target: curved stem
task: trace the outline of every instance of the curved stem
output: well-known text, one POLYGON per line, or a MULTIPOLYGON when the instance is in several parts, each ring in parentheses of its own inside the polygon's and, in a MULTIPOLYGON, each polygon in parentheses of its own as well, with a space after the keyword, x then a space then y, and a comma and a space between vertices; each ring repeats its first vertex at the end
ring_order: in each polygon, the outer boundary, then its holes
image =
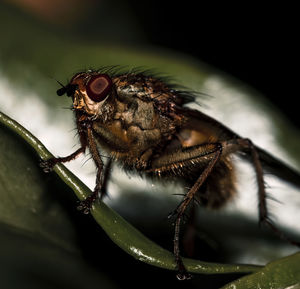
MULTIPOLYGON (((159 246, 147 238, 119 215, 101 201, 93 205, 91 212, 96 221, 105 231, 111 239, 115 243, 130 255, 139 260, 152 265, 171 270, 176 270, 176 266, 173 254, 159 246)), ((254 265, 240 265, 222 264, 203 262, 191 259, 183 259, 183 262, 188 272, 194 273, 209 274, 236 273, 251 273, 259 271, 262 267, 254 265)), ((39 156, 44 160, 54 157, 39 140, 17 122, 0 111, 0 123, 11 129, 32 146, 39 156)), ((54 167, 54 170, 65 183, 73 190, 77 197, 82 200, 92 193, 89 188, 84 184, 62 164, 59 164, 54 167)))

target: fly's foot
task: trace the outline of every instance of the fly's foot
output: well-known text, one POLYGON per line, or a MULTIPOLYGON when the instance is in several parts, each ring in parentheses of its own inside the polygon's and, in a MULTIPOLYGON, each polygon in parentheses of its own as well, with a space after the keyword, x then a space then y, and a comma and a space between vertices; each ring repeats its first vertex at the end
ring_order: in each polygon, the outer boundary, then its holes
POLYGON ((77 209, 81 211, 85 214, 89 214, 93 204, 94 203, 96 199, 95 194, 91 194, 93 195, 88 196, 85 200, 81 201, 77 208, 77 209))
POLYGON ((52 159, 45 160, 41 160, 39 166, 40 164, 40 166, 46 174, 47 173, 52 172, 53 168, 57 162, 55 158, 50 158, 52 159))
POLYGON ((187 271, 183 263, 181 258, 179 257, 180 258, 176 258, 177 267, 178 269, 178 273, 176 275, 177 279, 181 281, 182 280, 188 280, 192 278, 192 275, 189 273, 187 271))
POLYGON ((260 219, 259 224, 260 226, 264 225, 267 226, 274 232, 282 239, 286 241, 295 246, 300 247, 300 242, 292 239, 287 236, 279 229, 278 229, 268 217, 265 217, 260 219))
POLYGON ((184 280, 188 280, 192 278, 192 275, 185 271, 179 271, 176 276, 178 280, 182 281, 184 280))

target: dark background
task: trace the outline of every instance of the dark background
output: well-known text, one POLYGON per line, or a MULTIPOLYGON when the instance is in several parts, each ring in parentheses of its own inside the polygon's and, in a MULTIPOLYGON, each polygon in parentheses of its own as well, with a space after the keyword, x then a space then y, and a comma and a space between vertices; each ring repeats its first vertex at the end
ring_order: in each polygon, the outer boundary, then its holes
POLYGON ((148 42, 152 44, 158 45, 187 53, 240 79, 261 92, 285 113, 288 118, 299 128, 300 124, 299 112, 297 99, 299 95, 298 81, 299 57, 299 45, 298 41, 299 31, 299 18, 296 14, 298 10, 292 5, 273 3, 266 7, 253 3, 249 6, 245 3, 233 6, 227 4, 223 6, 216 2, 209 6, 200 1, 185 1, 181 2, 167 1, 143 1, 132 0, 127 1, 143 29, 148 42))
POLYGON ((75 37, 77 41, 94 41, 100 43, 111 43, 121 47, 138 47, 138 49, 157 50, 166 48, 177 52, 181 52, 207 63, 241 80, 261 92, 278 107, 282 110, 290 121, 300 128, 300 119, 298 115, 298 90, 299 46, 298 42, 299 34, 299 26, 298 7, 289 3, 272 3, 268 5, 263 5, 257 1, 237 3, 206 1, 175 1, 167 0, 163 1, 155 0, 149 1, 127 0, 88 0, 84 1, 76 0, 42 0, 38 1, 26 0, 7 0, 25 11, 56 28, 58 33, 75 37))

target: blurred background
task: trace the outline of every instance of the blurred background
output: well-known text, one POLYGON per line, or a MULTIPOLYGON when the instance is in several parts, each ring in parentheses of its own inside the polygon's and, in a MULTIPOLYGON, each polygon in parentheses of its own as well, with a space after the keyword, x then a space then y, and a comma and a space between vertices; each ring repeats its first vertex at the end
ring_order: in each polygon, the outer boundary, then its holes
POLYGON ((62 1, 6 0, 6 2, 28 13, 61 32, 77 38, 79 42, 89 41, 114 43, 116 45, 127 45, 141 48, 150 46, 154 49, 167 48, 177 52, 183 52, 230 74, 257 89, 280 108, 295 125, 300 125, 296 103, 298 92, 299 43, 296 38, 299 33, 299 20, 296 14, 297 8, 292 4, 274 3, 265 6, 255 3, 230 4, 187 1, 183 3, 175 3, 169 0, 144 2, 133 0, 88 0, 84 2, 77 0, 62 1))
MULTIPOLYGON (((213 96, 203 100, 202 110, 221 121, 240 134, 249 138, 295 168, 299 168, 300 122, 296 98, 298 93, 297 69, 299 62, 298 26, 295 7, 276 4, 266 7, 257 4, 234 6, 217 3, 206 5, 187 1, 177 4, 173 1, 69 0, 7 0, 0 2, 0 109, 18 121, 37 136, 55 155, 66 155, 75 149, 76 140, 72 113, 65 109, 70 106, 70 99, 56 96, 57 80, 65 84, 74 73, 83 69, 105 65, 143 66, 174 77, 178 83, 213 96)), ((27 283, 30 288, 68 288, 91 288, 98 284, 105 288, 139 286, 146 288, 165 285, 175 288, 188 287, 218 288, 238 276, 197 276, 187 284, 177 282, 173 273, 149 266, 135 260, 116 247, 94 222, 90 216, 86 217, 76 211, 76 200, 71 191, 60 183, 54 175, 43 175, 38 167, 38 161, 29 150, 24 152, 13 143, 8 145, 10 137, 5 130, 0 136, 1 143, 7 143, 5 147, 6 159, 1 159, 3 181, 10 172, 13 186, 0 188, 1 195, 0 214, 1 223, 9 226, 9 234, 2 234, 1 279, 7 281, 7 288, 17 288, 27 283), (35 177, 34 186, 28 182, 28 192, 17 176, 35 177), (45 240, 67 250, 70 256, 51 247, 45 240), (32 162, 15 157, 19 154, 31 155, 32 162), (26 231, 12 232, 11 227, 26 231), (14 170, 20 166, 18 175, 14 170), (60 263, 64 269, 57 270, 60 263), (37 261, 27 262, 34 257, 37 261), (27 246, 20 247, 19 242, 27 246)), ((280 240, 267 230, 259 230, 257 223, 257 208, 255 178, 250 166, 237 160, 239 187, 239 196, 221 212, 197 211, 197 229, 195 258, 215 262, 262 264, 297 251, 294 247, 280 240)), ((166 217, 176 206, 181 198, 171 195, 179 187, 173 184, 163 186, 125 175, 115 167, 106 202, 151 239, 167 249, 172 250, 173 226, 166 217)), ((270 206, 277 223, 291 235, 300 238, 298 190, 268 175, 267 181, 276 197, 281 203, 271 202, 270 206)), ((66 165, 93 189, 95 174, 93 163, 87 157, 66 165)), ((8 229, 0 226, 2 232, 8 229)))

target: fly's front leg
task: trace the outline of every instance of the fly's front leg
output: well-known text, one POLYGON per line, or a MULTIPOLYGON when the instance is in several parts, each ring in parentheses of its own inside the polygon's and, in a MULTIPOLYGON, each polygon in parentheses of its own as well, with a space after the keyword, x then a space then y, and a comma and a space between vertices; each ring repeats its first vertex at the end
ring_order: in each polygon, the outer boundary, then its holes
POLYGON ((104 181, 104 177, 103 162, 99 153, 96 141, 91 128, 89 128, 91 127, 87 128, 87 140, 89 149, 97 169, 96 180, 96 185, 92 194, 82 201, 78 207, 78 210, 82 210, 85 214, 88 214, 94 201, 98 198, 99 198, 104 181))
POLYGON ((80 148, 70 155, 65 157, 57 157, 51 158, 47 160, 43 161, 40 162, 40 167, 42 167, 44 172, 48 173, 52 171, 54 166, 59 163, 63 163, 68 162, 77 158, 80 154, 85 152, 86 147, 84 146, 85 147, 80 147, 80 148))
POLYGON ((44 172, 48 173, 48 172, 52 171, 54 166, 59 163, 63 163, 68 162, 75 159, 76 158, 81 154, 85 152, 87 145, 86 126, 87 128, 88 124, 86 121, 80 121, 79 113, 77 111, 76 113, 76 121, 81 147, 78 149, 73 153, 68 156, 64 157, 56 157, 43 161, 40 162, 40 166, 42 167, 44 172))
POLYGON ((111 169, 112 165, 112 158, 109 158, 109 159, 105 166, 104 174, 103 179, 103 183, 101 187, 100 197, 101 201, 107 194, 107 189, 108 183, 110 176, 111 169))
POLYGON ((68 156, 64 157, 57 157, 51 158, 47 160, 43 160, 40 162, 40 166, 42 167, 44 172, 48 173, 48 172, 52 171, 54 166, 59 163, 63 163, 68 162, 75 159, 76 158, 81 154, 85 152, 87 145, 87 140, 85 130, 81 127, 79 123, 77 123, 80 140, 81 147, 78 149, 73 153, 68 156))
POLYGON ((191 275, 187 271, 184 265, 180 255, 179 241, 180 231, 180 226, 185 212, 197 192, 209 175, 220 158, 222 154, 222 145, 217 143, 209 144, 196 146, 188 149, 184 149, 180 152, 176 152, 176 154, 170 155, 169 154, 169 158, 164 158, 154 161, 153 165, 161 164, 161 167, 155 167, 151 170, 160 173, 171 171, 175 168, 181 167, 184 165, 201 163, 205 163, 205 167, 195 183, 189 190, 186 194, 183 200, 177 208, 176 211, 175 231, 174 236, 174 254, 178 272, 176 277, 180 280, 190 279, 191 275), (166 160, 171 159, 168 161, 166 160))

